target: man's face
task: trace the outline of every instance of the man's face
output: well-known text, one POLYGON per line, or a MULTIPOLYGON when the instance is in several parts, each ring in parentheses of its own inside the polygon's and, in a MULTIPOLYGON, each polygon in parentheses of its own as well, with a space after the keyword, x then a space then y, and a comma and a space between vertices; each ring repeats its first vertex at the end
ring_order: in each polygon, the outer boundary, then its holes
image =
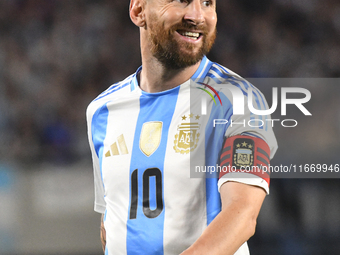
POLYGON ((203 56, 209 52, 215 40, 216 34, 216 24, 217 20, 216 13, 215 0, 210 1, 194 0, 189 0, 185 1, 181 0, 148 0, 146 7, 146 31, 148 34, 148 39, 151 44, 151 53, 166 67, 172 69, 178 69, 187 67, 195 64, 201 60, 203 56))

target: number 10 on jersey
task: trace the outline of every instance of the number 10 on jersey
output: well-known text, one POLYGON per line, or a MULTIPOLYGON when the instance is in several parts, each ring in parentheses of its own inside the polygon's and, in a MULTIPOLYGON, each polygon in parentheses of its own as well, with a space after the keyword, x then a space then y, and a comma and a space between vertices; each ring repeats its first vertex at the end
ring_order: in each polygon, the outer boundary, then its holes
POLYGON ((137 219, 138 200, 142 198, 142 206, 144 215, 149 218, 155 218, 160 215, 163 210, 163 194, 162 173, 160 169, 156 168, 149 168, 144 171, 143 176, 139 181, 138 174, 138 169, 134 170, 131 175, 130 183, 131 191, 130 189, 131 194, 130 205, 130 214, 129 219, 137 219), (156 204, 155 208, 151 208, 150 201, 154 200, 156 204), (138 187, 143 187, 142 188, 142 195, 139 199, 139 192, 138 187), (152 183, 152 179, 154 179, 155 189, 153 189, 149 184, 152 183), (150 191, 154 191, 152 195, 150 191), (139 186, 140 182, 142 182, 140 186, 139 186))

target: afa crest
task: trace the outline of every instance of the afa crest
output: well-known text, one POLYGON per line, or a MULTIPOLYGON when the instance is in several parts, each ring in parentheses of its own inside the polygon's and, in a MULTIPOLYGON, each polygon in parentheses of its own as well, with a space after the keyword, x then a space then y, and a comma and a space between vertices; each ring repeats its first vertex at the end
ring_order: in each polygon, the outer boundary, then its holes
POLYGON ((193 150, 197 147, 200 135, 199 131, 200 125, 197 120, 201 119, 199 115, 194 116, 194 114, 189 114, 187 118, 187 116, 183 116, 182 119, 183 122, 179 125, 177 129, 178 131, 175 136, 174 145, 174 149, 176 153, 186 154, 193 150), (190 119, 194 119, 194 122, 191 122, 190 119), (186 119, 189 118, 189 120, 186 119))
POLYGON ((239 139, 235 139, 234 144, 233 161, 233 165, 240 167, 252 166, 254 161, 254 142, 252 139, 248 139, 238 138, 239 139))

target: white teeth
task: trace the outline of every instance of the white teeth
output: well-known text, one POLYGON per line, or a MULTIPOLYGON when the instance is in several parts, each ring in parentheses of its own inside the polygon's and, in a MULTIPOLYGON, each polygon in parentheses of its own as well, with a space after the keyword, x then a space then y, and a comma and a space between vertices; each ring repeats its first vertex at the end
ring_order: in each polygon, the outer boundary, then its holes
POLYGON ((198 38, 200 34, 196 32, 182 32, 181 34, 184 36, 188 37, 192 39, 198 39, 198 38))
POLYGON ((185 32, 185 35, 191 37, 199 37, 199 33, 187 32, 185 32))

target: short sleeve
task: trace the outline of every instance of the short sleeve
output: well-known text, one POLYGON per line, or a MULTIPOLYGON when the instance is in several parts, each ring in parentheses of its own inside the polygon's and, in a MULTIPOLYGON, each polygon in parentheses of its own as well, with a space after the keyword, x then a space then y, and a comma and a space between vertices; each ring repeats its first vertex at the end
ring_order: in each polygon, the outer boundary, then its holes
POLYGON ((99 213, 104 213, 106 209, 106 204, 104 198, 105 192, 100 168, 99 159, 94 148, 94 146, 92 138, 92 118, 93 114, 91 112, 91 105, 90 105, 87 110, 87 120, 88 134, 88 138, 92 156, 93 167, 94 181, 94 210, 99 213))
MULTIPOLYGON (((224 138, 225 142, 221 152, 220 163, 220 167, 229 167, 229 171, 221 174, 218 183, 218 189, 224 182, 232 181, 260 187, 263 188, 269 195, 270 171, 270 161, 273 157, 278 147, 276 138, 274 134, 270 115, 256 115, 249 110, 248 104, 252 102, 254 108, 258 110, 265 110, 269 108, 264 96, 259 90, 242 78, 238 77, 239 81, 243 85, 238 87, 242 91, 244 110, 243 114, 233 114, 229 120, 229 126, 226 130, 224 138), (251 100, 247 100, 251 94, 251 100)), ((233 112, 235 112, 236 105, 233 103, 233 112)))

